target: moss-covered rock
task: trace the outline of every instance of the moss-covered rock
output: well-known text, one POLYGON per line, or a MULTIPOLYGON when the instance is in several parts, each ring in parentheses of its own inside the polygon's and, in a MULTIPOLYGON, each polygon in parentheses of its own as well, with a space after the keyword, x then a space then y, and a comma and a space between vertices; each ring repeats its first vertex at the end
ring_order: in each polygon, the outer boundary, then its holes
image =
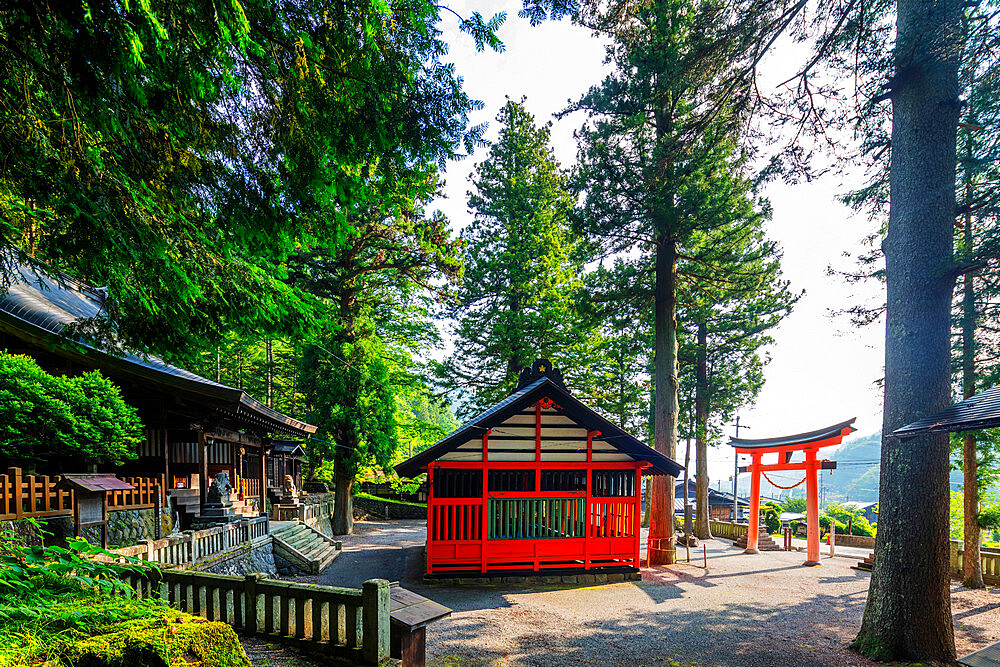
POLYGON ((167 667, 180 664, 199 665, 203 667, 251 667, 236 634, 226 623, 207 621, 199 617, 179 612, 172 612, 162 617, 138 619, 107 626, 103 632, 89 636, 81 634, 63 657, 76 667, 167 667))

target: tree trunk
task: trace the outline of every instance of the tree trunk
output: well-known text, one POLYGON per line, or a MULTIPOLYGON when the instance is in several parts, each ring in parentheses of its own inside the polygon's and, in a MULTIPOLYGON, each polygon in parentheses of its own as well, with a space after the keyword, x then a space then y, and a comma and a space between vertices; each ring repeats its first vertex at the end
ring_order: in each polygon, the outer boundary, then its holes
POLYGON ((898 0, 894 75, 892 81, 892 148, 890 168, 890 212, 887 235, 884 241, 887 295, 883 435, 881 462, 879 531, 876 539, 875 562, 861 628, 853 646, 863 654, 882 661, 954 661, 955 654, 949 587, 949 450, 947 434, 928 434, 903 441, 890 435, 895 429, 947 407, 950 401, 950 318, 953 283, 952 253, 955 206, 956 135, 959 107, 958 63, 961 55, 962 3, 958 0, 898 0))
POLYGON ((354 475, 344 473, 344 467, 339 460, 335 466, 335 501, 332 525, 333 533, 337 535, 353 534, 353 493, 354 475))
MULTIPOLYGON (((978 521, 979 503, 977 445, 975 433, 966 433, 963 439, 963 480, 964 526, 963 585, 968 588, 985 588, 982 574, 980 548, 980 527, 978 521)), ((975 328, 976 322, 973 277, 972 273, 967 273, 963 278, 962 336, 963 398, 968 398, 975 394, 975 328)), ((971 215, 966 215, 964 234, 967 243, 971 243, 971 215)))
POLYGON ((642 522, 642 526, 648 528, 650 523, 650 509, 652 489, 652 479, 650 476, 647 480, 646 487, 644 493, 644 508, 642 522))
POLYGON ((697 333, 697 345, 695 402, 696 500, 695 535, 701 539, 711 539, 708 493, 710 482, 708 473, 707 450, 708 397, 707 346, 707 323, 699 322, 697 333))
MULTIPOLYGON (((654 448, 672 459, 676 457, 678 412, 678 370, 677 361, 678 345, 676 329, 676 242, 661 229, 656 240, 654 325, 655 329, 654 356, 654 448)), ((673 564, 676 560, 674 525, 674 477, 656 476, 652 478, 652 489, 649 539, 647 550, 649 565, 673 564)))
POLYGON ((683 506, 684 518, 683 523, 685 536, 690 535, 694 532, 692 529, 692 523, 689 508, 689 477, 688 466, 690 458, 691 446, 691 439, 689 434, 686 440, 685 456, 684 463, 685 467, 684 471, 683 488, 683 506))
POLYGON ((265 392, 266 398, 266 407, 273 407, 273 352, 272 339, 268 338, 265 345, 266 369, 266 388, 265 392))
MULTIPOLYGON (((964 523, 963 585, 968 588, 985 588, 982 573, 980 549, 981 530, 978 522, 979 500, 978 465, 976 435, 968 432, 963 439, 963 489, 964 523)), ((970 271, 963 276, 963 294, 961 314, 963 398, 968 398, 976 393, 976 348, 975 331, 977 322, 976 313, 974 274, 970 271)), ((966 141, 965 195, 966 205, 972 204, 972 181, 970 172, 972 161, 972 146, 971 137, 966 141)), ((971 212, 966 212, 963 222, 963 251, 966 255, 971 254, 973 241, 971 212)), ((970 125, 976 120, 970 117, 970 125)))

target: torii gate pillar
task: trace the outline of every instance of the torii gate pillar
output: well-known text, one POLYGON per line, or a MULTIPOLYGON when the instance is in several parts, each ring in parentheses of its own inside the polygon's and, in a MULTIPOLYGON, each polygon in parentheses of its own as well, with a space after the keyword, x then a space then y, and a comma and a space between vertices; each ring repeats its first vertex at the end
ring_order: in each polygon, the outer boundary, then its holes
POLYGON ((751 486, 748 534, 747 545, 744 553, 751 554, 758 554, 760 496, 760 481, 761 471, 760 469, 762 454, 753 454, 752 458, 751 475, 752 473, 751 486))
POLYGON ((807 467, 806 471, 807 521, 807 559, 804 564, 808 566, 820 565, 820 531, 818 515, 818 473, 821 463, 817 458, 817 452, 814 448, 805 452, 807 467))

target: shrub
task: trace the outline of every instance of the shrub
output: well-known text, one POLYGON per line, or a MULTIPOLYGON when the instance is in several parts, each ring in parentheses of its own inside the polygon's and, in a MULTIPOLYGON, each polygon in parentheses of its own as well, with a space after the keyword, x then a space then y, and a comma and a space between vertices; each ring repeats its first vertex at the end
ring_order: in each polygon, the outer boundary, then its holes
POLYGON ((777 510, 773 507, 769 506, 764 510, 764 516, 765 524, 769 533, 773 534, 779 532, 781 528, 781 525, 777 510))
POLYGON ((142 427, 135 409, 124 402, 117 387, 96 370, 74 377, 58 376, 47 373, 30 357, 0 351, 0 455, 12 461, 31 465, 63 462, 69 459, 83 459, 89 462, 121 464, 125 459, 134 458, 134 447, 142 438, 142 427))

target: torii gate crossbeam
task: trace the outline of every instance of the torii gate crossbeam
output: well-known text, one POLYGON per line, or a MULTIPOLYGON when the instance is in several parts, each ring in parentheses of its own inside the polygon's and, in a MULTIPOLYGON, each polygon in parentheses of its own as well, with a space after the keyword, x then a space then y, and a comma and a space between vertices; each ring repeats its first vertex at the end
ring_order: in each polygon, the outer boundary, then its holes
POLYGON ((729 444, 734 447, 736 453, 749 454, 753 462, 746 470, 751 473, 750 517, 746 553, 753 554, 758 553, 760 497, 760 479, 762 474, 771 471, 804 471, 807 490, 807 565, 819 565, 820 552, 818 512, 818 470, 833 466, 818 457, 819 448, 841 444, 843 437, 856 430, 852 425, 856 417, 842 423, 807 433, 764 439, 747 439, 731 438, 729 444), (778 453, 779 463, 765 465, 762 461, 764 454, 778 453), (805 462, 790 463, 795 452, 804 452, 805 462))

